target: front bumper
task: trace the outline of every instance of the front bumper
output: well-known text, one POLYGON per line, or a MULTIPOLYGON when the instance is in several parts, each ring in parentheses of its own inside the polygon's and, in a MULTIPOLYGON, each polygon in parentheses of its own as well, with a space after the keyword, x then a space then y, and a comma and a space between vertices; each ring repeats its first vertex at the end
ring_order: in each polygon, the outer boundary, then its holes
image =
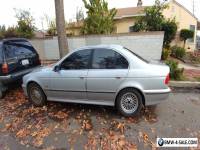
POLYGON ((145 97, 145 104, 146 106, 159 104, 161 102, 167 99, 168 99, 169 95, 171 91, 171 89, 169 88, 165 89, 157 90, 146 90, 144 91, 145 97))

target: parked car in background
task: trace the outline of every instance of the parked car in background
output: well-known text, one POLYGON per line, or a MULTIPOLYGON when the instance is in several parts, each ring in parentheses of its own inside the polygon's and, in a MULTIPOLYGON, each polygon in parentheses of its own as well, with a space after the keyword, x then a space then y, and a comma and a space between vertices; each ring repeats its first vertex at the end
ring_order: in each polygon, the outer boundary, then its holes
POLYGON ((118 45, 99 45, 97 46, 90 46, 78 49, 68 55, 56 63, 55 65, 41 68, 23 77, 23 84, 22 86, 26 95, 28 95, 30 101, 37 106, 43 106, 47 100, 52 101, 67 102, 88 104, 92 104, 112 106, 116 106, 120 113, 127 116, 136 115, 143 106, 154 105, 159 103, 167 98, 170 92, 170 88, 168 87, 169 77, 169 67, 162 64, 153 64, 148 62, 128 49, 118 45))
POLYGON ((29 42, 25 39, 17 38, 14 38, 10 39, 5 39, 0 41, 0 97, 1 99, 3 95, 7 88, 7 85, 15 81, 22 79, 22 76, 30 72, 37 67, 41 65, 40 59, 38 54, 30 42, 29 42))

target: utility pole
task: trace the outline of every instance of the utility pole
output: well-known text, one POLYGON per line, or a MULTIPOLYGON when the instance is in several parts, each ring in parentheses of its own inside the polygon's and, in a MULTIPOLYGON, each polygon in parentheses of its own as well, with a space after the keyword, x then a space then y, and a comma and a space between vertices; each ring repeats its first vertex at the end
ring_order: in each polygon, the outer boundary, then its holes
POLYGON ((193 0, 193 15, 195 15, 195 1, 193 0))
POLYGON ((58 41, 59 49, 60 58, 61 58, 67 54, 68 52, 68 47, 66 34, 65 27, 65 22, 64 11, 64 7, 63 0, 55 0, 55 4, 56 20, 56 25, 58 37, 58 41))

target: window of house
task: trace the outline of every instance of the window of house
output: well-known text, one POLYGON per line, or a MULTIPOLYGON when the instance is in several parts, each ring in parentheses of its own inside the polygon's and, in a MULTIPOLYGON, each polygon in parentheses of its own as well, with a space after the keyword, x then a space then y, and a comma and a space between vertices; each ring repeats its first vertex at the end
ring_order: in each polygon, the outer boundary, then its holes
POLYGON ((130 26, 129 28, 129 32, 135 32, 133 30, 133 26, 130 26))
MULTIPOLYGON (((194 31, 195 33, 195 27, 196 29, 195 25, 190 25, 190 30, 194 31)), ((190 42, 194 42, 194 35, 193 38, 187 40, 190 42)))

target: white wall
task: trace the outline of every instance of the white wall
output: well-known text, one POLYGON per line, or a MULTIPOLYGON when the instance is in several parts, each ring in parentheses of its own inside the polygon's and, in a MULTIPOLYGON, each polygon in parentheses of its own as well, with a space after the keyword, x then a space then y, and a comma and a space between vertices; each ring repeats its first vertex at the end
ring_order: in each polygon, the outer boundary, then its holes
MULTIPOLYGON (((68 38, 68 42, 69 50, 72 51, 77 48, 88 45, 107 44, 118 44, 126 47, 130 49, 141 56, 149 60, 160 60, 161 56, 163 43, 164 33, 162 32, 147 32, 143 33, 134 33, 106 35, 96 36, 98 35, 86 36, 72 37, 68 38)), ((57 37, 52 39, 41 39, 33 40, 31 41, 33 45, 38 51, 42 60, 52 60, 59 59, 59 54, 57 37)))

